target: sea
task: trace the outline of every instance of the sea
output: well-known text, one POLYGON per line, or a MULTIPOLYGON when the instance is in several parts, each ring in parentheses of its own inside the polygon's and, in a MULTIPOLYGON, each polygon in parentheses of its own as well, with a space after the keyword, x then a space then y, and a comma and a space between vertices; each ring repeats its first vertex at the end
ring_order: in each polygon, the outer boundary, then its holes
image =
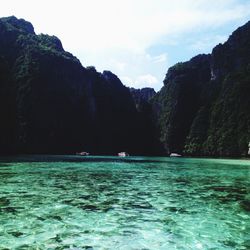
POLYGON ((150 157, 120 157, 56 155, 34 155, 30 156, 0 157, 0 249, 31 250, 81 250, 121 250, 193 250, 197 249, 216 250, 250 250, 250 160, 225 159, 150 157))

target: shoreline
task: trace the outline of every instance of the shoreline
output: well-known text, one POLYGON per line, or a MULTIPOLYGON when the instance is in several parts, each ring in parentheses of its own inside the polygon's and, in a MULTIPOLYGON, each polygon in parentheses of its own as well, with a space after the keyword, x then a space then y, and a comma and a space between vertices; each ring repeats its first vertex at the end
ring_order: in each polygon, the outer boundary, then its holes
POLYGON ((0 162, 6 162, 4 161, 13 162, 26 162, 24 161, 30 162, 35 161, 33 162, 38 162, 69 161, 76 162, 99 161, 108 161, 112 160, 117 161, 124 161, 122 162, 129 161, 145 161, 145 160, 154 162, 156 161, 160 161, 160 157, 165 159, 167 158, 170 160, 177 160, 175 159, 182 160, 194 159, 213 160, 229 160, 246 161, 250 161, 250 157, 225 157, 191 156, 172 157, 168 156, 154 156, 132 155, 123 157, 116 155, 93 155, 83 156, 72 154, 14 154, 10 155, 0 155, 0 162))

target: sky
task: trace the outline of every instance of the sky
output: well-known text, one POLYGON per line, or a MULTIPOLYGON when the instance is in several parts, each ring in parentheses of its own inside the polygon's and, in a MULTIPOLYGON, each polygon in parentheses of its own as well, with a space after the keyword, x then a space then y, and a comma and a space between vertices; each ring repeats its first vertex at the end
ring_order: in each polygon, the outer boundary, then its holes
POLYGON ((250 20, 250 0, 219 0, 213 1, 203 0, 75 0, 1 0, 0 17, 14 15, 18 18, 22 18, 32 23, 37 34, 43 33, 57 36, 62 42, 64 49, 75 55, 81 62, 83 66, 95 66, 98 71, 109 70, 116 74, 126 86, 138 88, 147 87, 152 87, 158 90, 163 86, 163 81, 169 67, 178 62, 186 61, 201 53, 210 53, 215 45, 225 42, 235 29, 250 20))

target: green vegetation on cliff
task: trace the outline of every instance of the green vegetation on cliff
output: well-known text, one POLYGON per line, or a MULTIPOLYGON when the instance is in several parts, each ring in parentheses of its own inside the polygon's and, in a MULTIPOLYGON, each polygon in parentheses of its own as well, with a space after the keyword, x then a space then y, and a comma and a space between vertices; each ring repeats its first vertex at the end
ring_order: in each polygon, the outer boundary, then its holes
POLYGON ((84 150, 99 154, 112 154, 125 150, 134 154, 144 153, 136 134, 141 126, 136 118, 137 112, 128 88, 124 86, 116 76, 110 72, 106 71, 101 74, 92 67, 84 68, 76 57, 65 51, 59 39, 53 36, 35 34, 33 26, 28 22, 14 17, 0 18, 0 112, 1 116, 0 133, 0 153, 71 153, 84 150))
POLYGON ((187 155, 208 156, 241 156, 247 154, 250 137, 250 22, 236 30, 230 37, 226 43, 216 46, 210 55, 199 55, 186 62, 179 63, 170 68, 166 75, 162 89, 156 94, 153 89, 147 88, 139 90, 126 88, 115 74, 108 71, 101 73, 97 72, 94 67, 84 68, 76 57, 64 50, 61 42, 57 37, 41 34, 36 36, 32 24, 22 19, 13 17, 0 18, 0 153, 71 153, 82 150, 97 154, 115 154, 121 151, 127 151, 131 154, 161 154, 166 155, 173 152, 187 155))
POLYGON ((185 63, 180 63, 169 69, 164 82, 164 86, 161 91, 157 94, 153 101, 153 106, 157 109, 155 121, 157 130, 159 130, 159 138, 163 145, 166 153, 176 152, 187 155, 228 156, 239 156, 247 154, 248 146, 250 139, 250 23, 247 24, 235 31, 226 43, 218 45, 213 51, 211 55, 201 55, 196 57, 185 63))

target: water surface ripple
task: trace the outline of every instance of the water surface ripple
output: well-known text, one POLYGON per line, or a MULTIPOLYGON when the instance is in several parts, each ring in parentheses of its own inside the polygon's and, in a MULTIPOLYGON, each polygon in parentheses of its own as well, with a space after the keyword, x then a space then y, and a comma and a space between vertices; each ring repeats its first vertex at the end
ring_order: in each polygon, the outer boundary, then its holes
POLYGON ((125 162, 117 158, 96 158, 90 157, 82 162, 78 157, 63 157, 51 158, 42 162, 34 159, 4 160, 0 161, 0 249, 30 249, 57 249, 86 249, 90 250, 109 249, 139 250, 160 249, 168 250, 176 249, 180 250, 195 249, 223 250, 233 249, 246 250, 250 249, 250 161, 228 160, 170 158, 127 158, 125 162))

